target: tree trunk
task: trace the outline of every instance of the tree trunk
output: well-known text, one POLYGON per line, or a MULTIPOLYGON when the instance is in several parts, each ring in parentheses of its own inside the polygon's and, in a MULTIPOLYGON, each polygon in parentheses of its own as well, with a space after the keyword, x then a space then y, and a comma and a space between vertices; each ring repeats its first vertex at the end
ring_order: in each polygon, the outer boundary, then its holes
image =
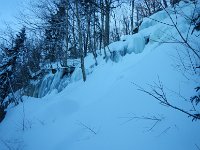
POLYGON ((69 44, 68 33, 69 33, 68 30, 68 15, 69 9, 68 11, 69 7, 68 8, 69 5, 68 0, 66 0, 66 38, 65 36, 66 48, 64 53, 64 57, 63 64, 64 62, 64 67, 67 67, 67 63, 68 51, 68 42, 69 44))
POLYGON ((96 54, 97 45, 96 47, 96 16, 95 11, 96 11, 94 8, 93 13, 93 38, 94 40, 93 47, 95 51, 96 54))
MULTIPOLYGON (((106 46, 102 44, 104 44, 104 43, 103 39, 104 41, 104 7, 103 0, 100 1, 101 9, 101 30, 100 43, 100 49, 102 49, 104 47, 106 46), (102 47, 102 45, 103 45, 103 46, 102 47)), ((101 52, 100 53, 101 55, 101 52)))
POLYGON ((107 56, 105 48, 106 45, 107 47, 106 43, 105 32, 104 27, 105 29, 105 8, 103 0, 101 0, 101 31, 102 29, 101 34, 101 41, 103 42, 104 54, 105 59, 107 56))
POLYGON ((91 23, 89 22, 91 22, 90 18, 91 18, 90 14, 91 16, 90 12, 91 14, 90 8, 91 7, 89 7, 86 12, 87 16, 86 15, 87 19, 87 29, 86 44, 86 49, 84 50, 84 54, 86 57, 88 48, 90 52, 91 48, 91 45, 90 47, 91 42, 90 31, 91 27, 91 23))
POLYGON ((80 53, 81 57, 80 55, 81 59, 81 67, 83 79, 84 83, 86 80, 86 76, 84 62, 84 56, 83 47, 82 40, 81 25, 79 13, 78 4, 78 0, 75 0, 76 10, 77 22, 78 28, 79 42, 79 47, 80 53))
POLYGON ((73 16, 72 27, 72 31, 73 41, 73 45, 74 49, 73 53, 77 59, 78 57, 79 59, 79 53, 77 52, 76 41, 75 27, 75 15, 73 12, 73 16))
POLYGON ((132 6, 131 13, 131 33, 134 34, 134 30, 133 32, 134 28, 134 18, 133 20, 134 14, 134 4, 135 0, 132 0, 131 5, 132 6))
POLYGON ((104 36, 105 40, 105 46, 108 46, 109 44, 109 40, 110 26, 110 2, 107 0, 105 2, 105 34, 104 32, 105 36, 104 34, 105 38, 104 36))
MULTIPOLYGON (((97 60, 96 59, 97 55, 96 50, 96 33, 95 29, 96 31, 95 26, 95 22, 96 24, 95 19, 96 21, 95 16, 96 18, 95 11, 96 11, 94 8, 93 13, 93 20, 94 20, 93 24, 93 28, 94 32, 93 30, 94 34, 94 37, 93 35, 94 40, 93 43, 94 41, 93 48, 92 47, 92 46, 91 43, 92 45, 91 38, 90 36, 90 47, 92 50, 93 56, 95 60, 95 65, 97 65, 97 60)), ((89 14, 88 17, 89 19, 89 14)))

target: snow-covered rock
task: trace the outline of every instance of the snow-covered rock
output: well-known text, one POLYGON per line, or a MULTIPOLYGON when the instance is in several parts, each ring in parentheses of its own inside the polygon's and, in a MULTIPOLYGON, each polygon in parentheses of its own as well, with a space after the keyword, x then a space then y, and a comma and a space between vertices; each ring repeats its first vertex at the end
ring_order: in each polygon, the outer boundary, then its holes
POLYGON ((55 71, 57 72, 53 74, 51 71, 47 74, 41 79, 37 81, 35 81, 33 80, 29 86, 26 89, 25 95, 34 97, 39 98, 43 97, 54 90, 57 90, 59 92, 61 91, 69 84, 70 80, 70 76, 64 76, 65 72, 65 69, 61 68, 60 68, 55 71))
POLYGON ((133 35, 126 35, 121 37, 120 41, 114 42, 107 46, 106 50, 110 55, 111 60, 116 61, 114 62, 119 62, 120 59, 127 54, 135 53, 136 54, 141 53, 144 49, 146 41, 144 36, 142 34, 138 33, 137 33, 133 35))
POLYGON ((154 14, 147 18, 144 18, 141 25, 140 24, 139 31, 140 31, 144 29, 155 25, 162 22, 162 21, 168 17, 168 14, 164 11, 166 10, 161 10, 163 11, 160 11, 154 14))
POLYGON ((133 52, 136 54, 140 53, 144 50, 145 44, 145 39, 143 35, 139 33, 137 33, 133 35, 127 35, 122 37, 121 39, 122 41, 126 41, 127 43, 127 53, 131 54, 133 52))

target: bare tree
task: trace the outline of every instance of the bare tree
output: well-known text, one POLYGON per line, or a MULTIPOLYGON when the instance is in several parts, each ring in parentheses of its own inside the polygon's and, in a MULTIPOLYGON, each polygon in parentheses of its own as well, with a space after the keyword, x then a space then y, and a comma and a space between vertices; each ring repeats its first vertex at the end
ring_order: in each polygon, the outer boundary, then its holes
MULTIPOLYGON (((168 35, 169 36, 174 40, 169 42, 165 41, 158 41, 156 42, 165 43, 171 43, 182 44, 184 47, 185 51, 184 53, 186 54, 184 60, 181 55, 180 57, 180 52, 184 51, 182 50, 177 50, 179 58, 181 62, 180 68, 181 67, 185 70, 186 70, 186 66, 189 65, 190 70, 194 70, 194 74, 199 77, 199 70, 197 70, 200 65, 200 51, 198 47, 199 46, 194 46, 193 40, 191 40, 191 35, 193 34, 192 27, 195 28, 194 24, 196 24, 197 19, 195 19, 195 15, 197 18, 199 15, 196 8, 197 8, 196 4, 194 2, 194 8, 193 12, 191 16, 186 16, 188 15, 180 13, 174 7, 174 11, 173 14, 176 15, 175 19, 173 19, 172 15, 166 8, 165 10, 165 6, 161 5, 163 10, 165 11, 169 18, 171 22, 171 24, 172 25, 161 22, 158 20, 154 20, 164 25, 171 26, 175 29, 176 32, 179 37, 179 39, 176 37, 168 35), (181 32, 179 28, 179 24, 177 23, 177 15, 182 15, 180 16, 188 19, 186 20, 190 20, 189 23, 189 27, 186 32, 186 36, 181 32), (185 61, 186 59, 190 61, 190 64, 186 64, 185 61)), ((189 117, 192 118, 192 121, 200 120, 200 114, 197 106, 200 102, 200 94, 199 96, 200 85, 194 88, 197 93, 196 95, 190 97, 190 99, 186 99, 184 98, 180 95, 178 95, 180 99, 183 99, 187 101, 190 105, 192 109, 192 112, 191 110, 187 110, 181 107, 182 106, 177 106, 172 103, 172 99, 168 98, 167 91, 160 79, 158 77, 158 82, 153 84, 154 85, 150 85, 151 90, 144 89, 144 88, 134 83, 134 85, 139 88, 137 89, 149 95, 157 100, 160 104, 171 108, 183 113, 189 117)), ((199 82, 196 83, 199 84, 199 82)))
POLYGON ((135 4, 135 0, 132 0, 131 3, 131 33, 134 34, 134 14, 135 4))
POLYGON ((150 85, 151 89, 151 91, 145 89, 138 85, 134 83, 133 84, 137 87, 139 91, 143 92, 151 96, 157 100, 160 104, 164 106, 169 107, 183 113, 187 115, 187 116, 192 118, 192 121, 200 120, 200 114, 196 109, 192 102, 191 101, 191 105, 193 109, 193 110, 194 111, 190 112, 186 110, 184 110, 184 109, 174 105, 175 104, 172 104, 167 96, 166 91, 163 84, 158 77, 158 83, 155 83, 155 85, 150 85))
POLYGON ((82 32, 81 26, 81 22, 79 12, 78 0, 75 0, 76 13, 77 19, 78 30, 79 40, 79 47, 80 53, 81 57, 80 55, 81 63, 81 67, 83 79, 84 83, 86 80, 86 76, 84 62, 84 55, 83 48, 82 39, 82 35, 81 30, 82 32))
POLYGON ((64 58, 63 63, 64 61, 64 66, 67 67, 68 52, 69 46, 69 37, 68 39, 69 33, 69 25, 68 27, 69 21, 68 23, 69 15, 69 0, 66 0, 66 32, 65 41, 66 47, 64 53, 64 58))

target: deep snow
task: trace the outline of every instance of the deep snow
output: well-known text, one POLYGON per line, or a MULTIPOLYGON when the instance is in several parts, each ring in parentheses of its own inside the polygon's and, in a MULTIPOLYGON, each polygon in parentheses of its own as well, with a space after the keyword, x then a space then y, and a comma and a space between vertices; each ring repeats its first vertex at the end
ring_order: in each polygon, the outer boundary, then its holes
MULTIPOLYGON (((9 108, 5 119, 0 125, 0 149, 3 150, 9 149, 42 150, 128 150, 132 149, 139 150, 155 149, 164 150, 196 150, 200 143, 200 128, 199 121, 193 122, 184 114, 170 108, 165 107, 161 105, 153 98, 137 90, 133 83, 135 83, 145 88, 149 89, 148 85, 158 81, 158 76, 165 86, 167 95, 169 96, 170 102, 189 110, 190 108, 189 102, 181 100, 174 91, 189 99, 194 93, 193 89, 197 83, 192 81, 196 77, 186 74, 192 80, 189 80, 179 71, 174 66, 178 63, 176 59, 177 54, 177 50, 184 50, 185 47, 179 44, 167 43, 159 43, 154 41, 159 39, 166 40, 171 40, 162 32, 169 33, 179 39, 174 28, 166 26, 157 22, 152 23, 148 23, 144 21, 141 27, 139 34, 144 36, 149 36, 152 40, 146 45, 139 45, 139 47, 144 47, 142 53, 134 53, 134 49, 131 54, 127 54, 119 59, 117 64, 109 59, 107 63, 100 55, 98 58, 98 66, 94 67, 94 61, 91 54, 86 59, 86 67, 88 75, 85 84, 81 79, 80 69, 77 68, 72 77, 72 83, 67 86, 63 91, 59 93, 55 90, 43 98, 38 99, 29 97, 24 97, 24 102, 13 108, 9 108), (139 117, 145 116, 146 117, 155 116, 163 119, 153 129, 149 131, 155 122, 151 120, 135 119, 130 119, 136 116, 139 117), (23 132, 23 119, 25 128, 23 132)), ((162 11, 155 15, 155 16, 164 22, 170 23, 169 17, 162 17, 164 12, 162 11)), ((189 26, 183 18, 178 17, 179 28, 188 28, 189 26)), ((110 45, 120 51, 124 48, 121 41, 110 45)), ((185 4, 180 4, 186 11, 191 10, 191 6, 185 6, 185 4)), ((186 30, 182 30, 183 34, 187 34, 186 30)), ((199 78, 196 79, 199 84, 199 78)))

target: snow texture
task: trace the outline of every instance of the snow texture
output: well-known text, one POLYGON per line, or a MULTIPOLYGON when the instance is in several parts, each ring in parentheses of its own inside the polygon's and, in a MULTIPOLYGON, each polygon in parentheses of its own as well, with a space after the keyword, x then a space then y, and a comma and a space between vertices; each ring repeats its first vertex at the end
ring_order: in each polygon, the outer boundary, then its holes
MULTIPOLYGON (((121 41, 110 44, 106 50, 120 54, 120 59, 114 64, 111 58, 107 62, 100 56, 97 58, 98 66, 94 65, 94 61, 92 55, 86 56, 87 82, 81 81, 81 74, 79 66, 76 69, 72 76, 72 81, 64 90, 59 93, 54 90, 42 98, 23 97, 24 102, 13 108, 9 107, 6 117, 0 125, 0 150, 10 149, 31 150, 129 150, 133 149, 138 150, 196 150, 200 145, 200 129, 199 122, 192 122, 190 118, 180 112, 161 105, 153 98, 137 90, 133 83, 139 84, 141 86, 150 90, 148 85, 158 81, 158 76, 163 83, 170 101, 174 104, 189 110, 190 108, 187 101, 180 100, 177 93, 188 99, 195 93, 193 89, 200 80, 188 75, 192 80, 187 79, 171 65, 176 63, 177 53, 176 49, 185 50, 184 46, 180 44, 156 42, 154 40, 166 40, 170 41, 168 33, 174 37, 180 39, 173 27, 166 27, 163 23, 152 22, 148 19, 144 19, 139 33, 135 35, 122 37, 121 41), (134 117, 144 117, 155 116, 163 119, 154 126, 155 121, 143 119, 134 119, 134 117), (145 37, 150 36, 150 42, 145 44, 145 37), (167 34, 162 33, 166 30, 167 34)), ((180 15, 177 20, 179 27, 184 35, 187 33, 182 31, 189 27, 186 19, 180 15)), ((152 16, 167 23, 171 23, 169 17, 162 11, 152 16)), ((183 10, 191 10, 193 6, 183 3, 180 5, 183 10)), ((199 37, 192 36, 192 40, 199 40, 199 37)), ((57 83, 57 77, 50 81, 57 83)), ((174 13, 171 17, 175 18, 174 13)), ((45 86, 40 90, 45 89, 45 86)))
POLYGON ((141 53, 144 49, 146 41, 145 37, 142 34, 138 33, 133 35, 128 35, 122 36, 120 41, 114 42, 107 46, 106 48, 108 55, 111 59, 111 60, 115 62, 119 62, 120 58, 126 55, 127 54, 135 53, 136 54, 141 53))

